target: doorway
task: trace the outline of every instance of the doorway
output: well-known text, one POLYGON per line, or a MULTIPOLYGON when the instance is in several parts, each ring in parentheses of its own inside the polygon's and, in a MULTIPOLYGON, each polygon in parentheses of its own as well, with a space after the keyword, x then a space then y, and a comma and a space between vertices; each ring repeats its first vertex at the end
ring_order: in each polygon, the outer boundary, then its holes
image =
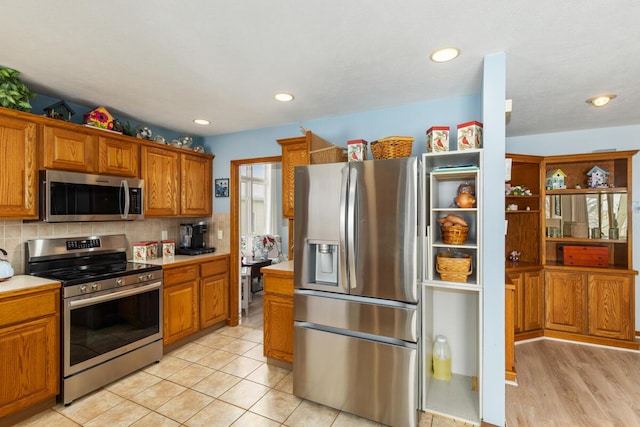
MULTIPOLYGON (((244 166, 266 164, 281 164, 281 156, 234 160, 230 162, 230 227, 230 292, 229 296, 230 304, 230 313, 229 326, 237 326, 240 322, 240 297, 241 277, 240 232, 241 210, 241 168, 244 166)), ((277 183, 281 195, 282 187, 281 181, 277 183)))

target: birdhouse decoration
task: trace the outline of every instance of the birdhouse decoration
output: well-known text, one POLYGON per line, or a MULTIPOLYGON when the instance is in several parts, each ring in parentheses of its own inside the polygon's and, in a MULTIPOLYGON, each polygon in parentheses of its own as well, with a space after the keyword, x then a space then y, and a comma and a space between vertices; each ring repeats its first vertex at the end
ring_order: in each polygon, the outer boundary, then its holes
POLYGON ((75 113, 71 107, 63 100, 61 100, 43 109, 46 116, 52 118, 66 121, 70 121, 72 117, 75 113))
POLYGON ((109 130, 113 130, 113 124, 114 120, 112 115, 105 109, 107 108, 100 106, 102 107, 98 107, 84 115, 84 123, 91 126, 103 129, 109 130))
POLYGON ((587 172, 588 178, 587 183, 589 187, 594 188, 604 188, 608 186, 607 182, 608 180, 609 172, 606 170, 596 165, 587 172))
POLYGON ((545 185, 548 190, 562 189, 566 189, 565 180, 567 176, 561 169, 557 169, 548 172, 546 176, 546 181, 545 185))

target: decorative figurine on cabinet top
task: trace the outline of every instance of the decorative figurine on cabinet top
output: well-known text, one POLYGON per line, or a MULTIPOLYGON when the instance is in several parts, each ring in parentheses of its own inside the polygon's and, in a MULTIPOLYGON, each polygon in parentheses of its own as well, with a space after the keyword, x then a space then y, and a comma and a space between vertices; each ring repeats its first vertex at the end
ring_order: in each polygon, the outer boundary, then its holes
POLYGON ((567 176, 561 169, 557 169, 548 172, 546 176, 546 189, 551 190, 562 189, 566 189, 565 180, 567 176))
POLYGON ((45 108, 44 109, 45 115, 51 118, 58 119, 66 121, 70 121, 72 116, 76 113, 74 111, 63 99, 45 108))
POLYGON ((608 171, 596 165, 587 172, 588 177, 587 183, 590 188, 604 188, 608 186, 607 184, 609 173, 608 171))
POLYGON ((108 112, 106 108, 101 106, 102 107, 98 107, 84 115, 84 123, 91 126, 102 129, 111 130, 113 129, 113 124, 114 120, 112 115, 108 112))

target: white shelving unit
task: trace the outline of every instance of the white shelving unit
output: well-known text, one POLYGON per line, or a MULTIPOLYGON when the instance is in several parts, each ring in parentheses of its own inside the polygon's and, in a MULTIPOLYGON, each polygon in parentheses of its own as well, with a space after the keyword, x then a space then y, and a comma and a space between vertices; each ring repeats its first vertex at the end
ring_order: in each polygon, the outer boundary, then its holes
POLYGON ((424 231, 420 253, 423 258, 422 281, 423 320, 422 331, 423 354, 422 397, 422 410, 477 425, 481 423, 482 393, 482 285, 481 281, 482 251, 481 217, 482 211, 482 183, 481 179, 482 149, 472 150, 423 154, 422 163, 420 229, 424 231), (472 273, 465 282, 444 281, 436 270, 436 258, 438 254, 452 251, 461 252, 472 256, 472 273), (452 354, 452 377, 450 381, 444 381, 433 378, 431 366, 432 348, 436 335, 446 335, 452 354), (466 243, 453 245, 444 243, 441 238, 440 225, 437 220, 449 213, 463 217, 470 226, 466 243), (472 208, 457 208, 454 202, 459 184, 470 183, 475 187, 476 206, 472 208))

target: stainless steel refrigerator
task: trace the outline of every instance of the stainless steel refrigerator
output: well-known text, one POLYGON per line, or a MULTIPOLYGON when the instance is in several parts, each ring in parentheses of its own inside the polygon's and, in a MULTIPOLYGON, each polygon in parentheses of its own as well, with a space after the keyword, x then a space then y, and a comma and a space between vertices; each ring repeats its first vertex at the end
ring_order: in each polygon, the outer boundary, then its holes
POLYGON ((396 159, 303 166, 295 168, 294 267, 294 395, 392 426, 416 426, 418 404, 418 372, 419 302, 417 280, 417 158, 396 159))

